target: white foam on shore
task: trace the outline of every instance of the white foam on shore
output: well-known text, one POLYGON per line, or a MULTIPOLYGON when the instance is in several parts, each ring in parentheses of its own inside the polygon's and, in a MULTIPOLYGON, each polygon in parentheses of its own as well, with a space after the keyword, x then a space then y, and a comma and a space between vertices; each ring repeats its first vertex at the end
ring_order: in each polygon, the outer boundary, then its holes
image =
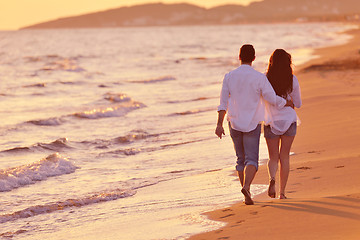
POLYGON ((70 161, 64 157, 63 157, 58 153, 53 154, 45 158, 30 164, 0 170, 0 192, 9 191, 16 188, 27 185, 35 183, 36 181, 40 181, 45 180, 49 177, 62 175, 71 173, 75 171, 77 167, 70 161))

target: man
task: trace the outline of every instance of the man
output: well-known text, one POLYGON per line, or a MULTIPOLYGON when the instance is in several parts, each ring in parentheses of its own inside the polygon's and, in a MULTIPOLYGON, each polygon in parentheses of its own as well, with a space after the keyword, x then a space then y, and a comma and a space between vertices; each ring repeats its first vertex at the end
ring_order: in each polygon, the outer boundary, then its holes
POLYGON ((240 67, 226 74, 224 78, 220 98, 220 104, 218 107, 218 120, 215 134, 221 139, 224 134, 223 121, 227 110, 228 116, 230 134, 233 141, 237 159, 237 163, 236 168, 242 188, 241 191, 245 197, 245 204, 250 205, 254 204, 250 192, 250 186, 258 169, 259 148, 259 144, 261 129, 261 123, 264 119, 264 106, 262 102, 261 97, 270 103, 280 108, 287 106, 291 106, 292 102, 277 96, 265 75, 257 71, 252 68, 252 63, 255 59, 255 50, 252 45, 246 44, 241 47, 239 57, 241 63, 240 67))

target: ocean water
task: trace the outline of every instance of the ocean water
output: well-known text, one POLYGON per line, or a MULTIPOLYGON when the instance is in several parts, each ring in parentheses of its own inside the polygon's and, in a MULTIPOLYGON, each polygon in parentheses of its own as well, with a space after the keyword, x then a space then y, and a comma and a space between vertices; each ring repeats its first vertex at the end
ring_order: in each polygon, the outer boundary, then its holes
MULTIPOLYGON (((168 239, 184 239, 192 234, 221 227, 223 223, 208 220, 201 213, 242 201, 237 177, 233 176, 235 157, 228 131, 222 140, 217 139, 214 133, 217 116, 216 110, 223 76, 228 71, 238 66, 238 48, 245 43, 252 43, 258 52, 254 67, 260 71, 265 71, 270 53, 277 48, 284 48, 293 55, 294 67, 314 57, 312 48, 345 43, 350 37, 342 32, 354 26, 332 23, 312 23, 308 24, 280 24, 224 26, 162 27, 136 28, 96 29, 0 31, 0 239, 120 239, 129 240, 168 239)), ((262 137, 260 158, 264 163, 267 158, 266 146, 262 137)), ((258 194, 265 190, 266 185, 253 185, 252 194, 258 194)))

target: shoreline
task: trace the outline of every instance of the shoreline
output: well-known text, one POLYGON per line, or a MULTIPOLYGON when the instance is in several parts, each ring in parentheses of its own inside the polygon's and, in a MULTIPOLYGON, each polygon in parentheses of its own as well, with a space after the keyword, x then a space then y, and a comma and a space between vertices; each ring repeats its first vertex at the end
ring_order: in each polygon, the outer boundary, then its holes
MULTIPOLYGON (((345 31, 353 37, 347 43, 340 45, 315 49, 314 55, 319 56, 301 65, 295 69, 295 73, 299 80, 302 93, 303 106, 297 112, 301 122, 292 149, 296 154, 291 156, 290 165, 290 174, 287 186, 287 200, 270 199, 265 192, 254 197, 255 205, 247 206, 240 202, 227 208, 205 213, 211 220, 225 222, 226 226, 210 232, 206 232, 191 236, 188 240, 213 239, 280 239, 357 239, 360 235, 360 178, 359 174, 360 168, 360 127, 357 123, 360 119, 360 28, 345 31)), ((253 184, 268 184, 268 179, 266 165, 261 165, 254 180, 253 184)), ((276 187, 278 191, 278 181, 276 187)))

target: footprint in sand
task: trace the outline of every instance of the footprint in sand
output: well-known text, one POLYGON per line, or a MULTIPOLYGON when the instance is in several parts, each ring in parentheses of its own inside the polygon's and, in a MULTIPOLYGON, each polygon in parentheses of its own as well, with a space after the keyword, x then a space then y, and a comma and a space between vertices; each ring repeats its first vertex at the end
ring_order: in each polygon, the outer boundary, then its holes
POLYGON ((296 169, 301 170, 306 170, 311 169, 311 167, 303 166, 304 167, 299 167, 296 169))
POLYGON ((226 215, 221 217, 219 217, 223 219, 224 218, 231 217, 229 216, 234 216, 236 214, 230 214, 226 215))
POLYGON ((309 151, 306 153, 313 154, 319 154, 324 150, 320 151, 322 150, 312 150, 314 151, 309 151))
POLYGON ((231 209, 226 209, 222 210, 223 212, 232 211, 234 210, 231 209))

